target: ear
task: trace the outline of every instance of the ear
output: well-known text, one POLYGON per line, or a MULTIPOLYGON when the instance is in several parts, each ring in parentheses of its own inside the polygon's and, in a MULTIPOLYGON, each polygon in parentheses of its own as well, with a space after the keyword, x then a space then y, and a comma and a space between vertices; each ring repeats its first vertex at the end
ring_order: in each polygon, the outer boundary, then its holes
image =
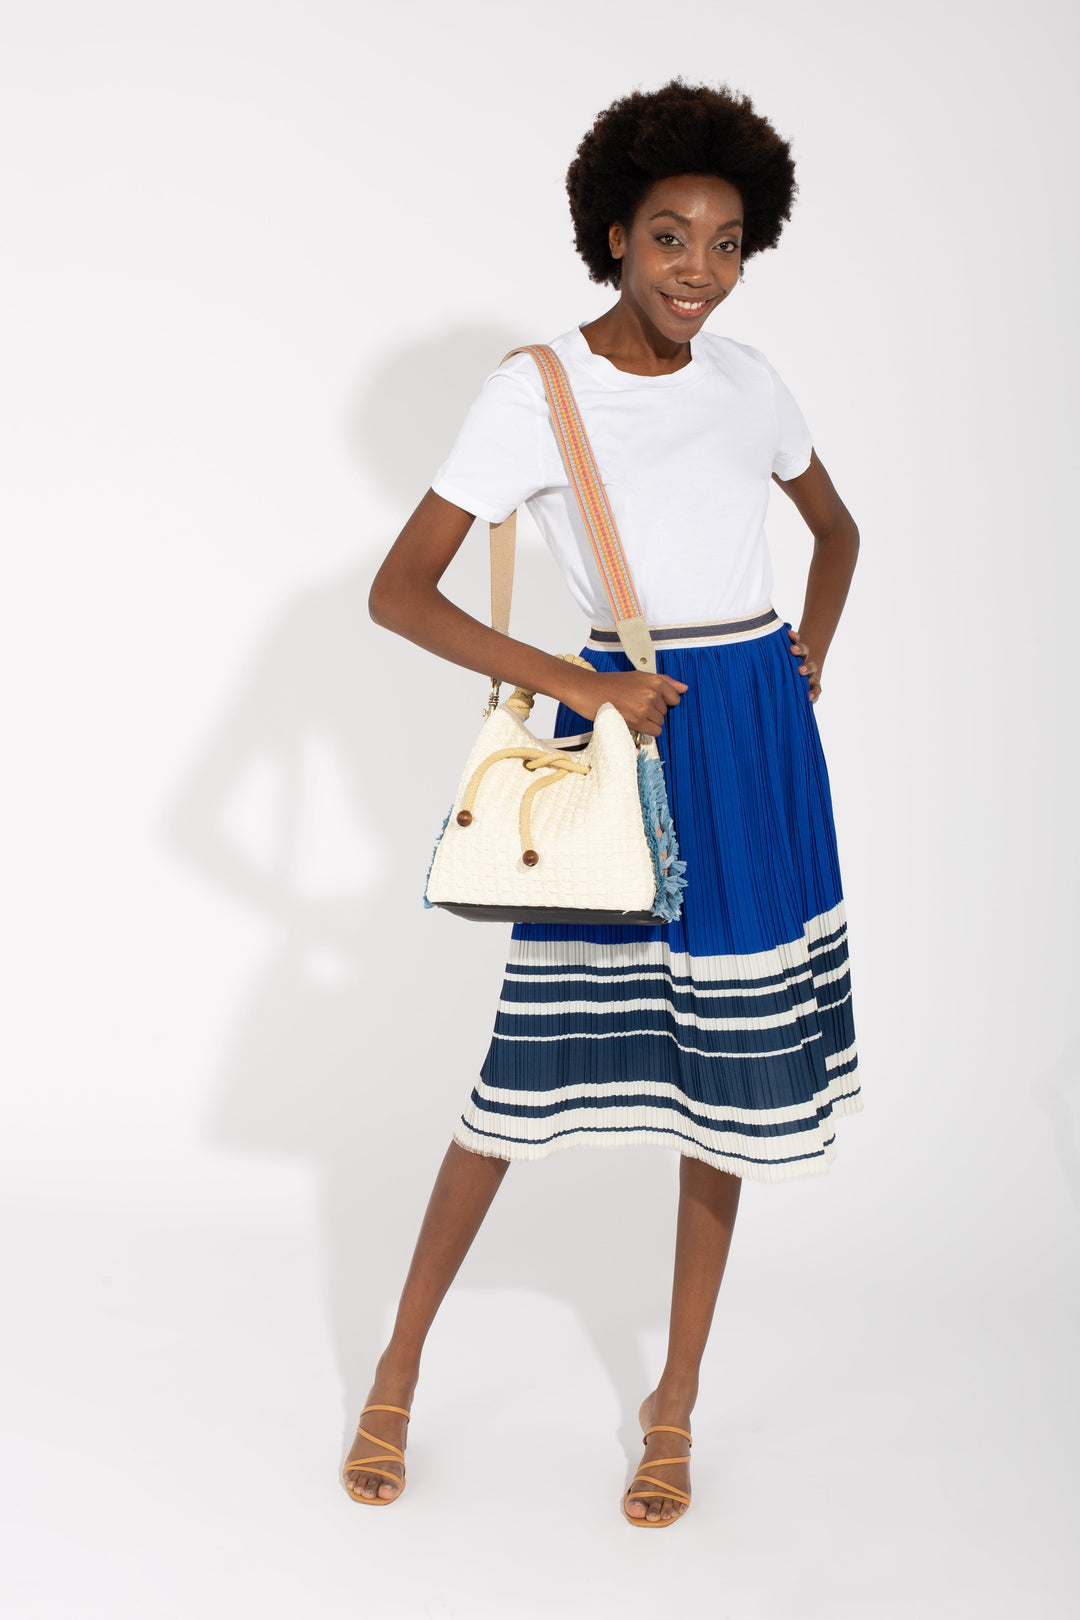
POLYGON ((609 228, 608 236, 610 255, 615 259, 620 259, 624 256, 626 244, 625 231, 620 223, 614 223, 609 228))

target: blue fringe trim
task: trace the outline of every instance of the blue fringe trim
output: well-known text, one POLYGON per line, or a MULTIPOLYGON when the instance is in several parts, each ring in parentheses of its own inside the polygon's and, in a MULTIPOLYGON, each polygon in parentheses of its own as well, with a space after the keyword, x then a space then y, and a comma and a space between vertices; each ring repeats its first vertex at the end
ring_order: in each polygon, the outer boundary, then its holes
POLYGON ((678 846, 671 818, 661 760, 641 750, 637 757, 638 782, 644 825, 653 862, 656 882, 656 896, 652 912, 667 922, 676 921, 682 912, 682 892, 686 886, 686 861, 678 859, 678 846))
POLYGON ((438 847, 447 826, 453 808, 452 804, 445 817, 434 847, 425 879, 425 886, 423 898, 424 908, 429 909, 439 909, 435 904, 427 899, 427 886, 438 847))

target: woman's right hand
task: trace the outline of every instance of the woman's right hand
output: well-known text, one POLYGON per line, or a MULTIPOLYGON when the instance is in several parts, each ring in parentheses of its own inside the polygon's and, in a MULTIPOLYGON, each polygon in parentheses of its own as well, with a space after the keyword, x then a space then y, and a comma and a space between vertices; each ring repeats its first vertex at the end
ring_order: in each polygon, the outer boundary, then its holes
POLYGON ((680 702, 681 694, 689 689, 687 684, 662 674, 637 671, 607 672, 580 672, 583 677, 580 689, 568 700, 568 706, 586 719, 594 719, 600 707, 609 701, 621 714, 630 730, 656 737, 660 735, 667 710, 680 702))

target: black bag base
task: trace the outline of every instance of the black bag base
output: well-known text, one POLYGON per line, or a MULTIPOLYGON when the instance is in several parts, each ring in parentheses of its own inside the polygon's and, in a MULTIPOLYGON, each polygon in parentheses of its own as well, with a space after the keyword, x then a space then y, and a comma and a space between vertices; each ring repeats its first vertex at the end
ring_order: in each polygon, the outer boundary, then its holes
POLYGON ((538 906, 522 907, 444 902, 432 902, 438 907, 467 920, 508 922, 560 923, 586 925, 599 925, 663 926, 666 920, 650 912, 622 911, 608 911, 538 906))

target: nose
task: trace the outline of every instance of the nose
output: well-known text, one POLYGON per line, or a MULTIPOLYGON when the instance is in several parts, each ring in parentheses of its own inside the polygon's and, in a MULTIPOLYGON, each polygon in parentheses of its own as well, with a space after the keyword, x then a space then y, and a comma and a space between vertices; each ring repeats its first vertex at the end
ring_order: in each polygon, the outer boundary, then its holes
POLYGON ((709 284, 712 278, 708 261, 708 252, 704 245, 696 249, 689 248, 677 274, 677 280, 682 284, 695 289, 699 289, 709 284))

